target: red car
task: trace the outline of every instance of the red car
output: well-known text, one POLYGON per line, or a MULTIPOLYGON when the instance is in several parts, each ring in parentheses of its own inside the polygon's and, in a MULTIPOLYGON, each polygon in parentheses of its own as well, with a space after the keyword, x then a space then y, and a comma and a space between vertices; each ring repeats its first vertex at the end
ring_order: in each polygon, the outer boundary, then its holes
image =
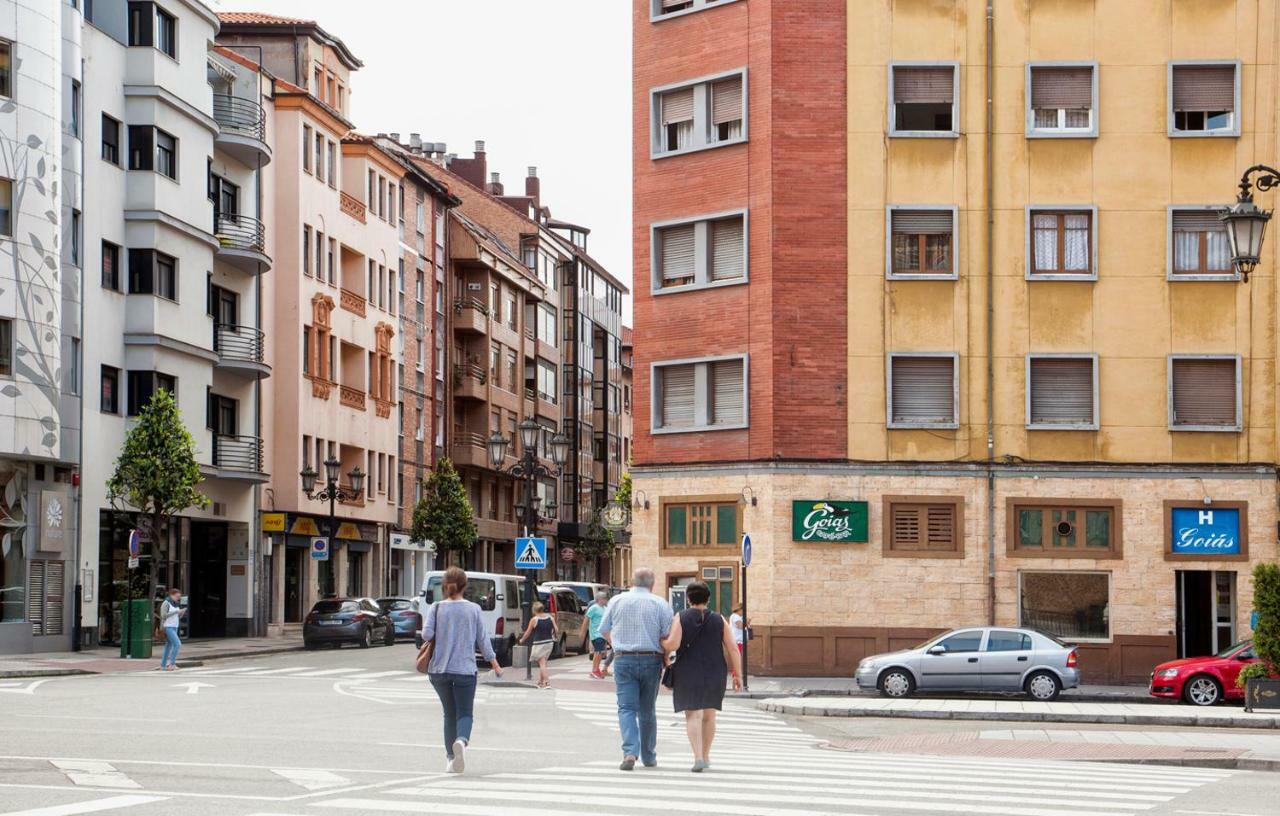
POLYGON ((1160 664, 1152 673, 1149 691, 1152 696, 1179 699, 1194 705, 1205 706, 1214 705, 1222 700, 1242 699, 1244 691, 1236 686, 1237 677, 1243 667, 1257 661, 1250 641, 1242 641, 1231 646, 1214 656, 1181 659, 1160 664))

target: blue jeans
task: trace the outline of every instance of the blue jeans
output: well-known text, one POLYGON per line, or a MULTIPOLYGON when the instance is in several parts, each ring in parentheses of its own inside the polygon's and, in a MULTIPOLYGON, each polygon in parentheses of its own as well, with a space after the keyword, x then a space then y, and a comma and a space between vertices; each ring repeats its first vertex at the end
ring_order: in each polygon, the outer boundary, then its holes
POLYGON ((453 742, 459 739, 470 742, 473 720, 474 701, 478 678, 473 674, 437 673, 428 676, 442 704, 443 710, 443 730, 446 753, 449 759, 453 759, 453 742))
POLYGON ((163 649, 160 666, 163 667, 176 665, 176 661, 181 643, 178 634, 177 627, 164 627, 164 631, 166 638, 166 642, 163 649))
POLYGON ((654 655, 618 655, 615 661, 614 669, 619 723, 624 757, 639 757, 646 766, 656 764, 656 744, 657 734, 656 701, 658 695, 662 670, 661 657, 654 655))

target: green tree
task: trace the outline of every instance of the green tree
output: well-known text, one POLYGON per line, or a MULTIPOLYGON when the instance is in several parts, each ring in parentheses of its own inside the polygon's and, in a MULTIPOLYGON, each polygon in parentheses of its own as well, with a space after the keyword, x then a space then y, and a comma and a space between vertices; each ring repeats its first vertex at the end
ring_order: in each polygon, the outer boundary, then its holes
POLYGON ((632 501, 632 493, 633 489, 632 482, 632 478, 629 470, 623 473, 618 491, 615 494, 615 500, 630 508, 632 501))
POLYGON ((453 552, 464 553, 472 549, 478 536, 473 510, 457 472, 448 458, 441 458, 424 486, 423 495, 414 509, 411 536, 418 541, 430 540, 434 542, 438 551, 446 556, 453 552))
POLYGON ((598 558, 604 556, 612 556, 614 547, 614 540, 613 533, 602 525, 600 511, 596 510, 592 514, 584 537, 573 545, 577 561, 584 564, 592 563, 598 558))
MULTIPOLYGON (((165 541, 172 517, 192 507, 204 509, 211 501, 196 489, 203 479, 196 457, 194 440, 182 420, 181 413, 172 395, 166 389, 158 389, 144 407, 136 423, 129 431, 107 486, 107 499, 117 511, 137 511, 139 529, 151 539, 153 553, 157 553, 165 541)), ((155 585, 157 558, 151 558, 151 586, 155 585)))
POLYGON ((1280 678, 1280 565, 1273 563, 1258 563, 1253 570, 1254 609, 1258 612, 1258 622, 1253 634, 1253 648, 1260 662, 1247 667, 1241 672, 1239 682, 1242 687, 1248 678, 1280 678))

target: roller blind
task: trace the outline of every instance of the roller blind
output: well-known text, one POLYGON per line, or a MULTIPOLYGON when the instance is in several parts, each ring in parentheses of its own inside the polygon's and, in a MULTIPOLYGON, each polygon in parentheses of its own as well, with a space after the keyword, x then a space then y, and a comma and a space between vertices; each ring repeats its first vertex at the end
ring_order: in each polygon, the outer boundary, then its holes
POLYGON ((713 124, 720 124, 743 119, 743 87, 741 75, 729 78, 712 83, 712 116, 713 124))
POLYGON ((712 249, 711 280, 718 281, 744 277, 744 267, 743 219, 738 217, 713 221, 710 226, 712 249))
POLYGON ((1173 212, 1173 227, 1174 231, 1193 232, 1225 232, 1225 227, 1219 216, 1220 210, 1182 210, 1173 212))
POLYGON ((955 420, 954 359, 949 357, 894 357, 892 363, 891 420, 896 423, 949 423, 955 420))
POLYGON ((894 66, 893 71, 894 103, 952 103, 954 96, 954 68, 950 66, 894 66))
POLYGON ((665 228, 659 232, 661 270, 663 285, 675 285, 691 283, 695 275, 695 227, 691 224, 665 228))
POLYGON ((694 120, 694 88, 685 88, 666 92, 661 96, 662 122, 664 126, 694 120))
POLYGON ((713 425, 732 424, 740 424, 744 422, 744 417, 743 360, 725 360, 711 364, 713 403, 711 414, 711 420, 713 425))
POLYGON ((666 366, 659 370, 661 390, 661 428, 692 427, 695 423, 695 366, 691 365, 666 366))
POLYGON ((663 11, 684 6, 688 4, 691 0, 662 0, 662 7, 663 11))
POLYGON ((1093 360, 1089 358, 1041 358, 1032 360, 1030 365, 1031 413, 1031 424, 1073 425, 1094 423, 1094 406, 1093 360))
POLYGON ((1175 111, 1207 112, 1212 111, 1234 111, 1236 67, 1232 65, 1179 65, 1172 68, 1172 91, 1173 107, 1175 111))
POLYGON ((1088 67, 1033 67, 1031 71, 1032 95, 1032 107, 1039 109, 1087 109, 1092 107, 1092 69, 1088 67))
POLYGON ((893 210, 891 215, 892 231, 896 233, 917 234, 951 234, 953 230, 953 213, 949 210, 893 210))
POLYGON ((1176 359, 1172 365, 1172 381, 1173 425, 1212 426, 1224 426, 1231 427, 1237 425, 1236 394, 1236 361, 1232 359, 1176 359))

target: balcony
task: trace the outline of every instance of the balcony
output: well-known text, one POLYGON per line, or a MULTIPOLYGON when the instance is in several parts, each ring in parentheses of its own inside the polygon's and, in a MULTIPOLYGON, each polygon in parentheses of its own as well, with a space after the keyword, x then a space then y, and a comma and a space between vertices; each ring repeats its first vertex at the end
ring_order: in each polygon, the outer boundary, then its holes
POLYGON ((264 109, 254 101, 223 94, 213 94, 213 116, 219 127, 219 132, 215 140, 216 147, 251 169, 270 163, 273 153, 266 142, 266 117, 264 109))
POLYGON ((465 433, 459 435, 452 447, 452 460, 455 466, 483 469, 491 469, 485 435, 476 433, 465 433))
POLYGON ((366 223, 366 205, 358 199, 343 191, 340 197, 340 207, 341 211, 361 223, 366 223))
POLYGON ((226 213, 215 213, 214 233, 219 245, 216 258, 249 274, 258 274, 270 268, 272 259, 265 254, 265 227, 262 221, 250 216, 226 213))
POLYGON ((366 411, 366 396, 363 390, 345 385, 340 385, 340 404, 361 411, 366 411))
POLYGON ((487 381, 488 374, 485 368, 477 363, 454 364, 454 378, 455 396, 459 398, 484 401, 488 398, 487 381))
POLYGON ((219 370, 250 377, 266 377, 270 375, 270 366, 264 362, 264 332, 244 326, 214 325, 214 350, 219 357, 215 365, 219 370))
POLYGON ((254 436, 232 435, 214 433, 213 438, 213 477, 260 483, 266 482, 268 478, 264 471, 262 439, 254 436))
POLYGON ((365 317, 367 304, 365 297, 356 293, 343 288, 340 292, 340 307, 361 317, 365 317))
POLYGON ((479 299, 472 297, 456 298, 454 302, 455 321, 454 326, 456 331, 464 333, 486 334, 488 330, 488 317, 489 311, 487 305, 479 299))

